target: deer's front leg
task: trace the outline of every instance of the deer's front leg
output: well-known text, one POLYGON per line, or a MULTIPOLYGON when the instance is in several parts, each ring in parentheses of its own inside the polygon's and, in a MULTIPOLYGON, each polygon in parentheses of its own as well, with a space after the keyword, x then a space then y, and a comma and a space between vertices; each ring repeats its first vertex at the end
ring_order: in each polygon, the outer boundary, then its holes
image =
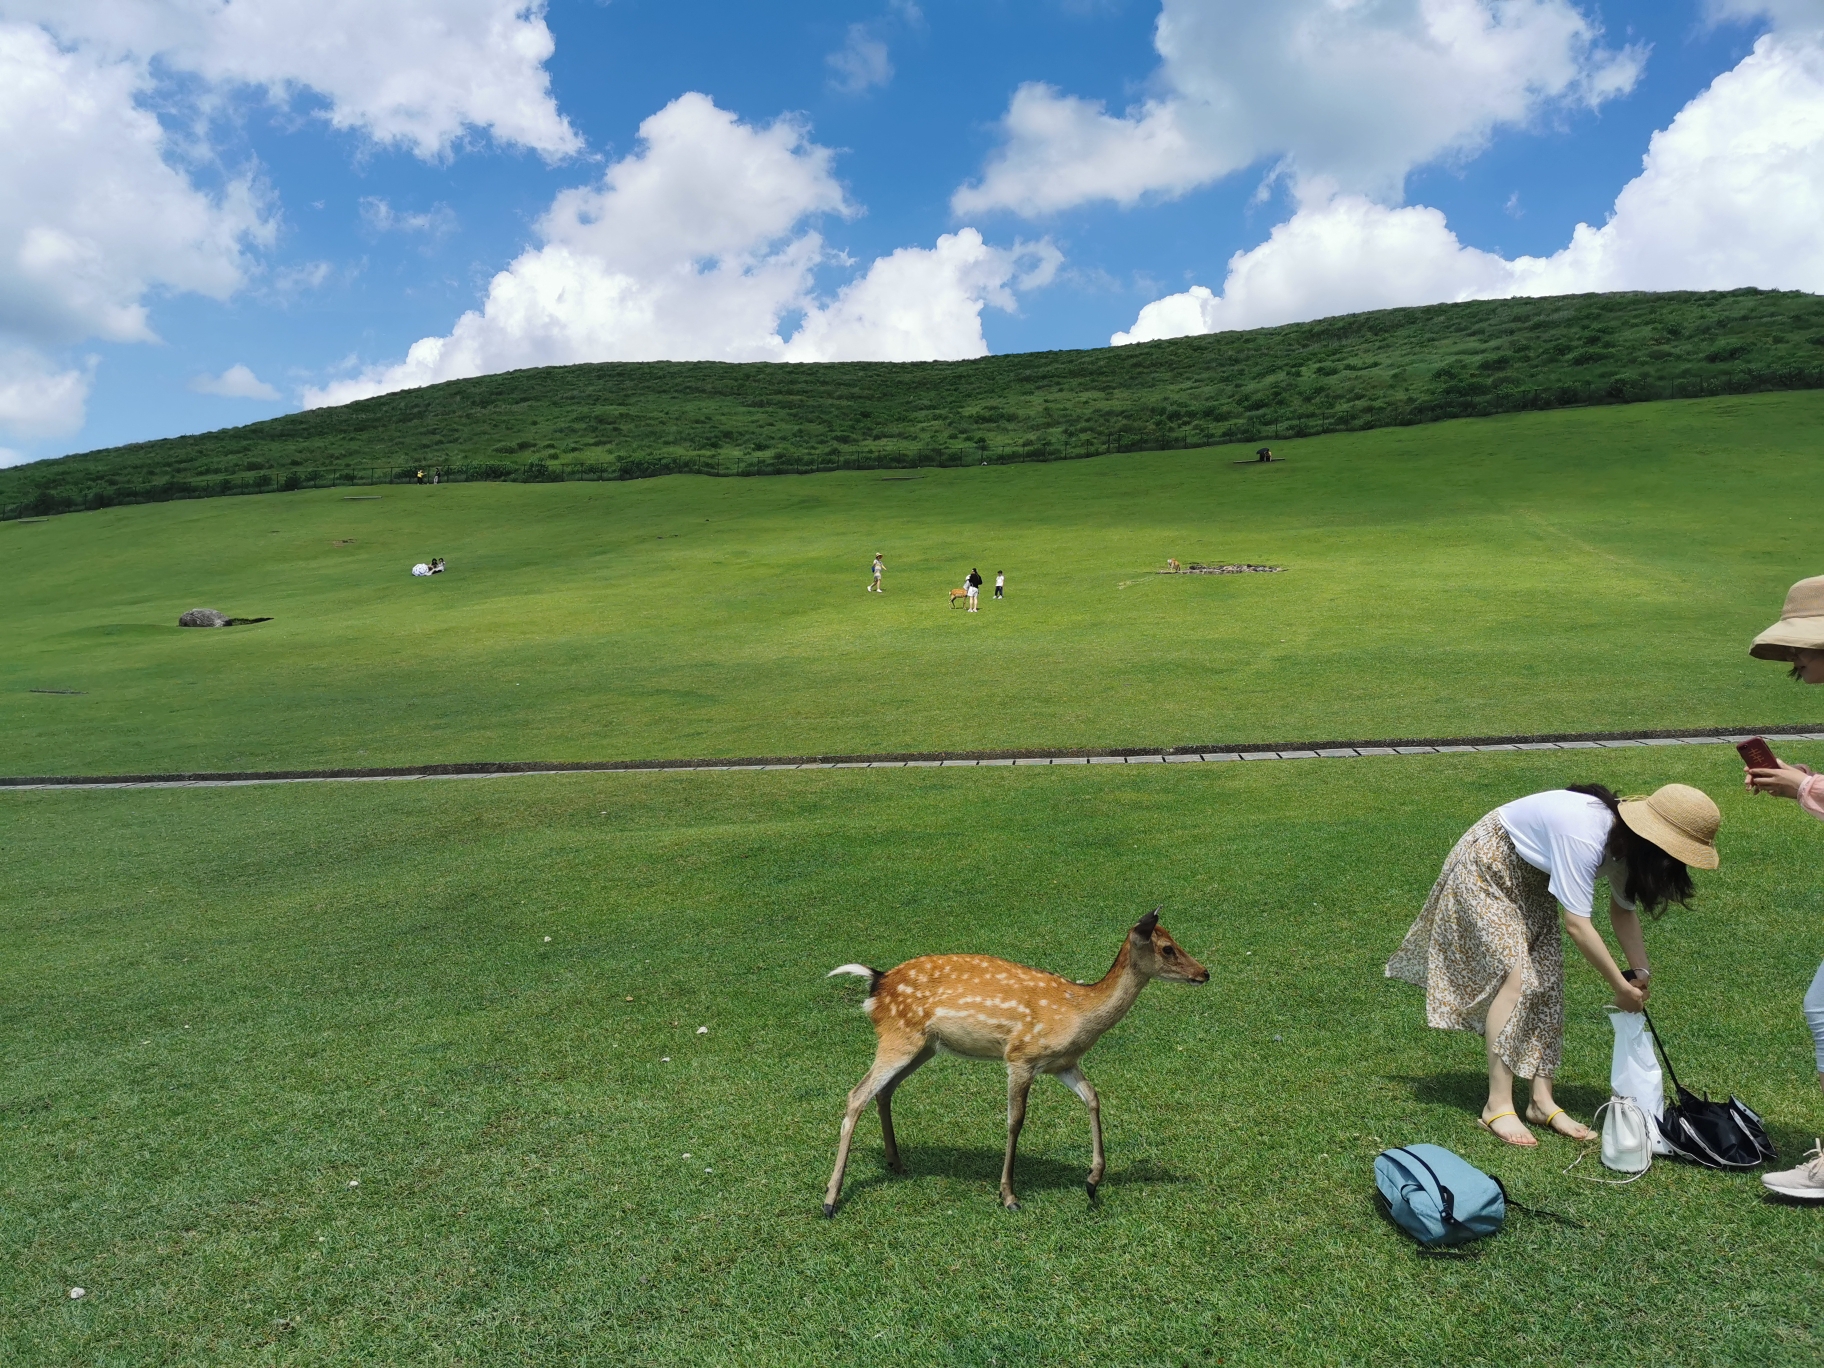
POLYGON ((1018 1139, 1023 1124, 1033 1072, 1030 1067, 1009 1063, 1008 1115, 1008 1136, 1000 1188, 1001 1201, 1006 1209, 1017 1210, 1019 1205, 1012 1186, 1012 1179, 1018 1139))
POLYGON ((1105 1156, 1098 1093, 1078 1068, 1073 1067, 1056 1074, 1059 1080, 1082 1100, 1088 1111, 1092 1138, 1092 1164, 1086 1184, 1089 1197, 1093 1200, 1105 1172, 1105 1156))

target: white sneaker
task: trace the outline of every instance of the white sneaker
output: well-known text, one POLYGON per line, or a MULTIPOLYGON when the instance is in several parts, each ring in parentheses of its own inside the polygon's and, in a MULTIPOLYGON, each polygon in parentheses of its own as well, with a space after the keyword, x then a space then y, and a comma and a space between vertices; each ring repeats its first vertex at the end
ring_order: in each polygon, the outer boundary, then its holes
POLYGON ((1806 1154, 1806 1162, 1790 1170, 1762 1175, 1762 1182, 1769 1190, 1789 1198, 1815 1201, 1824 1200, 1824 1146, 1815 1141, 1813 1149, 1806 1154))

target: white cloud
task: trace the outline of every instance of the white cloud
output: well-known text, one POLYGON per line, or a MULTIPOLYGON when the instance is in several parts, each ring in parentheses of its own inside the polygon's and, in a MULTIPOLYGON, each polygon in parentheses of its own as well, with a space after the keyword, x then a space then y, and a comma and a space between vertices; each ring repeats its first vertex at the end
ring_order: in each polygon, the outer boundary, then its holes
POLYGON ((1764 18, 1783 29, 1796 30, 1824 28, 1824 0, 1706 0, 1705 9, 1707 17, 1716 22, 1731 20, 1750 22, 1764 18))
POLYGON ((702 94, 684 95, 642 123, 640 148, 608 168, 599 184, 560 192, 537 228, 542 241, 493 278, 482 308, 464 314, 447 336, 423 338, 398 362, 304 392, 307 405, 338 404, 392 390, 520 367, 602 360, 712 359, 733 361, 971 356, 985 352, 978 317, 983 304, 1011 307, 1010 291, 1048 280, 1057 253, 1048 243, 1006 251, 988 247, 971 228, 943 238, 931 249, 908 248, 882 259, 827 304, 814 293, 814 271, 831 259, 812 219, 856 214, 832 172, 832 154, 790 118, 764 126, 744 124, 702 94), (779 332, 782 319, 801 312, 804 321, 789 343, 779 332))
POLYGON ((575 154, 583 143, 552 101, 545 64, 555 47, 539 0, 165 0, 0 0, 7 18, 35 20, 67 42, 192 73, 220 85, 258 86, 279 102, 309 90, 328 103, 324 115, 334 127, 361 132, 380 144, 406 147, 425 159, 445 155, 468 129, 484 130, 501 143, 525 146, 552 158, 575 154))
POLYGON ((849 25, 845 45, 825 58, 832 71, 832 86, 845 93, 858 94, 877 86, 884 87, 891 81, 894 71, 886 44, 869 25, 857 23, 849 25))
POLYGON ((395 210, 384 197, 363 197, 360 202, 362 221, 375 232, 421 233, 434 238, 441 238, 454 231, 458 225, 457 216, 447 204, 437 203, 428 211, 416 213, 395 210))
POLYGON ((1726 289, 1747 286, 1824 291, 1824 117, 1824 39, 1765 35, 1738 67, 1720 76, 1652 138, 1641 173, 1620 192, 1609 220, 1601 227, 1579 224, 1566 248, 1550 256, 1509 259, 1461 244, 1438 210, 1423 207, 1387 208, 1358 195, 1339 194, 1304 206, 1260 246, 1232 257, 1221 296, 1203 287, 1150 303, 1114 343, 1274 324, 1373 308, 1479 298, 1623 290, 1726 289))
POLYGON ((145 89, 145 71, 130 61, 105 59, 85 50, 66 52, 35 26, 0 23, 0 231, 0 332, 34 343, 61 344, 91 336, 124 342, 152 338, 143 299, 153 289, 187 291, 223 299, 243 283, 248 269, 246 246, 272 240, 258 187, 247 178, 232 181, 219 195, 207 195, 167 161, 167 141, 158 121, 135 102, 145 89))
POLYGON ((1002 250, 986 245, 977 229, 965 228, 954 234, 941 236, 932 250, 907 246, 875 261, 865 276, 843 287, 832 302, 807 309, 802 324, 783 349, 784 360, 798 361, 962 359, 987 354, 980 322, 981 309, 988 304, 1011 312, 1016 306, 1014 290, 1039 287, 1051 281, 1063 257, 1049 241, 1002 250))
POLYGON ((1004 140, 977 182, 959 187, 951 202, 959 215, 1002 209, 1037 216, 1099 199, 1130 206, 1146 195, 1175 196, 1267 158, 1280 159, 1295 183, 1326 179, 1345 190, 1397 201, 1409 171, 1430 161, 1473 155, 1502 126, 1524 125, 1555 106, 1594 106, 1633 87, 1645 54, 1604 49, 1598 28, 1568 0, 1173 0, 1164 0, 1154 39, 1161 60, 1151 97, 1115 116, 1101 105, 1034 82, 1016 91, 1003 122, 1004 140))
POLYGON ((219 376, 201 375, 190 380, 189 388, 195 392, 219 397, 277 401, 281 396, 275 388, 259 379, 253 371, 243 363, 235 363, 219 376))
MULTIPOLYGON (((86 400, 92 383, 93 361, 84 369, 58 369, 42 354, 27 347, 0 349, 0 433, 19 439, 67 436, 79 430, 84 422, 86 400)), ((20 455, 17 460, 0 464, 17 463, 28 458, 20 455)))

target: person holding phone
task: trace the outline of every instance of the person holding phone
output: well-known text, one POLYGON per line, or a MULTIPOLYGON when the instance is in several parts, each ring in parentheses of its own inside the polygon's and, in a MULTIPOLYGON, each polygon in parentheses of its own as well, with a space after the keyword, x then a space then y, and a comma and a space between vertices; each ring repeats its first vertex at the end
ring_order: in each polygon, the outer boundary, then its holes
POLYGON ((1640 1011, 1649 994, 1650 968, 1637 910, 1654 914, 1693 895, 1689 867, 1716 869, 1720 811, 1703 791, 1681 784, 1664 785, 1649 798, 1621 800, 1608 788, 1591 783, 1518 798, 1482 818, 1454 846, 1423 909, 1384 973, 1425 989, 1428 1025, 1484 1034, 1490 1087, 1479 1124, 1507 1143, 1528 1148, 1537 1144, 1527 1121, 1580 1141, 1594 1134, 1555 1104, 1551 1084, 1562 1053, 1564 969, 1560 924, 1586 960, 1609 984, 1622 1011, 1640 1011), (1619 969, 1593 919, 1594 889, 1599 877, 1610 882, 1609 921, 1630 967, 1619 969), (1523 1120, 1513 1106, 1514 1077, 1531 1078, 1531 1096, 1523 1120))
MULTIPOLYGON (((1807 684, 1824 683, 1824 575, 1799 581, 1790 588, 1779 621, 1756 637, 1749 651, 1752 657, 1789 663, 1792 679, 1807 684)), ((1752 742, 1742 744, 1746 787, 1752 792, 1796 800, 1799 806, 1814 817, 1824 821, 1824 778, 1807 766, 1780 761, 1763 742, 1751 751, 1752 742)), ((1824 1155, 1815 1149, 1808 1162, 1791 1171, 1763 1175, 1763 1182, 1776 1193, 1808 1200, 1824 1200, 1824 1155)), ((1813 1039, 1820 1086, 1824 1088, 1824 967, 1822 963, 1803 1000, 1803 1011, 1813 1039)))

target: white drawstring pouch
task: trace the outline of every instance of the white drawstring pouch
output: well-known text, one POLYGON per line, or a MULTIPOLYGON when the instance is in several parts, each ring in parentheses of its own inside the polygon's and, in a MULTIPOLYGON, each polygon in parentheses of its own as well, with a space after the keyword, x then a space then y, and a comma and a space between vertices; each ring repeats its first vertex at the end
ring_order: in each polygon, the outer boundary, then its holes
POLYGON ((1606 1168, 1638 1177, 1651 1167, 1653 1151, 1647 1116, 1631 1097, 1613 1097, 1598 1111, 1607 1113, 1601 1128, 1601 1161, 1606 1168))
MULTIPOLYGON (((1671 1153, 1660 1132, 1659 1123, 1664 1111, 1665 1099, 1663 1077, 1644 1014, 1611 1010, 1608 1014, 1615 1033, 1611 1070, 1611 1092, 1615 1099, 1628 1099, 1642 1116, 1647 1144, 1652 1154, 1667 1155, 1671 1153)), ((1608 1161, 1608 1128, 1604 1127, 1604 1163, 1613 1168, 1620 1167, 1608 1161)), ((1618 1153, 1631 1153, 1631 1145, 1621 1144, 1618 1153)), ((1611 1120, 1624 1109, 1610 1108, 1611 1120)), ((1627 1130, 1632 1122, 1614 1122, 1627 1130)))

